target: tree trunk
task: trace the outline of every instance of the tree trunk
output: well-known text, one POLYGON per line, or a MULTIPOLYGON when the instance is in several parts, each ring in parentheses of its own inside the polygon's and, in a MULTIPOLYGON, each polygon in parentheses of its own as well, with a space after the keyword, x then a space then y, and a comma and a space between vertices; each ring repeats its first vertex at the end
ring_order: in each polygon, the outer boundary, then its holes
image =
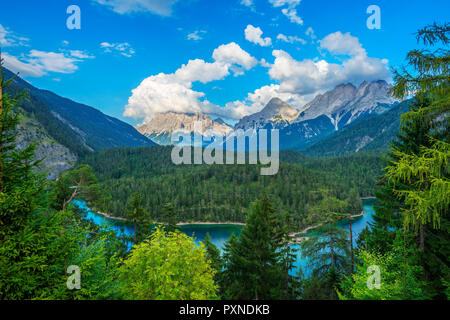
POLYGON ((422 223, 420 223, 419 230, 419 249, 420 251, 424 251, 424 243, 425 239, 424 234, 424 227, 422 223))
POLYGON ((334 253, 333 239, 332 237, 331 226, 330 228, 330 238, 329 236, 330 240, 330 246, 331 260, 331 264, 334 269, 335 264, 334 253))

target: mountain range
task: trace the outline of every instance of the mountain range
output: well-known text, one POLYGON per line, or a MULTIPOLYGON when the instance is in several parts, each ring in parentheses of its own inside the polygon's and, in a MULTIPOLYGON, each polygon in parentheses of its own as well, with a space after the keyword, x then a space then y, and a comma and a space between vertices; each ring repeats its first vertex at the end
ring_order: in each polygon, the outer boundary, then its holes
MULTIPOLYGON (((201 121, 203 129, 211 129, 220 134, 227 135, 233 130, 264 129, 278 129, 280 133, 280 149, 288 149, 301 150, 338 133, 344 129, 364 120, 380 116, 393 108, 399 102, 389 95, 390 85, 384 80, 369 82, 364 81, 358 88, 350 83, 338 85, 334 89, 318 95, 310 102, 298 110, 277 97, 273 97, 261 111, 244 117, 232 128, 221 119, 213 120, 208 115, 194 114, 188 114, 169 112, 157 114, 152 120, 137 127, 138 131, 160 144, 167 145, 171 144, 171 135, 178 131, 194 133, 193 125, 194 121, 201 121)), ((362 148, 355 147, 356 152, 362 148)))
POLYGON ((400 103, 389 95, 390 85, 384 81, 363 82, 359 87, 349 84, 342 84, 327 92, 317 95, 312 101, 297 109, 274 96, 261 111, 244 117, 233 127, 220 118, 213 120, 209 115, 198 113, 182 113, 168 112, 156 114, 151 120, 135 128, 124 122, 109 116, 89 106, 75 102, 46 90, 39 89, 4 68, 7 79, 14 77, 12 84, 6 88, 6 93, 13 95, 25 90, 29 94, 22 100, 20 106, 24 110, 24 114, 17 129, 18 135, 18 147, 23 148, 36 141, 36 157, 43 159, 42 170, 47 170, 49 179, 55 179, 59 173, 72 167, 80 156, 105 149, 125 146, 132 147, 141 146, 170 145, 172 136, 175 132, 196 133, 208 136, 213 134, 227 136, 234 130, 263 129, 280 129, 280 149, 296 150, 310 156, 332 156, 349 154, 365 150, 386 149, 389 143, 398 131, 400 115, 408 110, 408 100, 400 103), (201 130, 193 125, 196 121, 201 122, 201 130))

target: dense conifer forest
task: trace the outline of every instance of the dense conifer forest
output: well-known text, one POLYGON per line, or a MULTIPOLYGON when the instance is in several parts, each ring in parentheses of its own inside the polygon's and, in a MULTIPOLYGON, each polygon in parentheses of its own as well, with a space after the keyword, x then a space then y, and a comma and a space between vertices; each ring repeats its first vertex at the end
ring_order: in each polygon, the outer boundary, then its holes
POLYGON ((95 204, 100 210, 112 213, 115 216, 124 217, 128 200, 134 191, 142 195, 142 205, 150 214, 153 219, 159 220, 163 214, 163 207, 170 202, 177 212, 180 221, 244 222, 249 209, 250 203, 266 195, 270 197, 279 210, 289 212, 292 216, 297 228, 302 229, 315 222, 318 217, 312 220, 309 213, 310 209, 317 201, 317 196, 310 192, 324 188, 332 190, 336 197, 348 201, 348 205, 344 210, 356 215, 362 211, 360 196, 373 196, 373 187, 382 167, 381 154, 361 154, 340 158, 321 159, 305 157, 294 151, 282 152, 279 173, 273 176, 260 176, 260 165, 201 165, 177 166, 173 164, 170 158, 171 147, 143 147, 111 149, 89 155, 81 160, 81 163, 90 165, 100 182, 101 188, 110 196, 104 202, 95 204))

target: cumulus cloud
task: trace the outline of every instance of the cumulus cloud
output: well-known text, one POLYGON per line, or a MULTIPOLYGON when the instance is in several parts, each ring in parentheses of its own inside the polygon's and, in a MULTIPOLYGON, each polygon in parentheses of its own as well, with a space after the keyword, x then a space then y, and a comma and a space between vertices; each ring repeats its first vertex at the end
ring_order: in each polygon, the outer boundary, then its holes
POLYGON ((302 18, 298 16, 298 15, 296 7, 300 4, 301 0, 269 0, 269 1, 273 6, 274 7, 285 7, 280 11, 292 22, 300 25, 304 24, 302 18))
MULTIPOLYGON (((376 58, 368 57, 364 49, 355 46, 353 50, 348 50, 344 52, 351 52, 351 56, 346 60, 339 64, 335 63, 330 63, 323 59, 317 60, 305 59, 301 61, 294 60, 287 52, 280 50, 274 50, 273 53, 275 60, 270 69, 269 74, 271 78, 280 82, 280 87, 283 91, 290 92, 294 92, 298 94, 308 94, 323 90, 329 89, 341 83, 350 82, 357 84, 365 80, 369 81, 389 78, 389 72, 386 60, 376 58)), ((336 48, 332 46, 330 52, 336 52, 336 48)), ((338 53, 343 51, 337 50, 338 53)))
POLYGON ((337 32, 329 35, 320 41, 322 48, 333 54, 345 54, 350 56, 341 63, 330 63, 323 59, 306 59, 299 61, 295 59, 288 53, 282 50, 274 50, 272 53, 275 58, 272 64, 261 60, 261 64, 267 68, 271 79, 278 83, 264 86, 247 95, 243 100, 239 100, 228 103, 221 109, 211 108, 210 112, 217 115, 235 119, 260 111, 273 97, 278 97, 298 109, 302 107, 317 95, 331 89, 340 84, 350 82, 358 86, 362 81, 389 80, 390 75, 388 69, 388 60, 369 57, 357 38, 350 35, 337 32), (344 47, 339 45, 339 40, 346 45, 344 47))
POLYGON ((351 35, 349 32, 344 34, 339 31, 328 35, 323 39, 319 41, 321 49, 325 49, 334 54, 355 55, 363 55, 367 53, 360 43, 358 38, 351 35))
MULTIPOLYGON (((274 62, 270 63, 263 59, 259 63, 268 69, 269 77, 277 83, 268 84, 251 92, 242 100, 231 101, 222 107, 213 104, 206 99, 204 93, 195 91, 191 88, 194 82, 206 83, 211 81, 223 79, 231 73, 237 75, 255 66, 259 62, 243 50, 235 43, 223 45, 214 50, 213 55, 214 62, 209 63, 199 59, 191 60, 172 74, 161 74, 147 78, 134 90, 125 109, 124 115, 136 118, 143 118, 144 122, 150 120, 155 113, 171 111, 180 112, 201 112, 236 120, 261 110, 271 98, 278 97, 298 109, 302 107, 317 95, 331 89, 340 84, 350 82, 358 86, 362 81, 389 80, 388 61, 384 59, 369 57, 357 38, 352 36, 348 33, 335 32, 319 41, 321 48, 333 56, 338 55, 348 56, 339 63, 332 63, 322 59, 309 59, 297 60, 284 50, 273 50, 274 62)), ((308 35, 314 35, 311 30, 308 35)))
POLYGON ((251 25, 248 25, 245 30, 245 36, 246 40, 259 45, 262 46, 270 46, 272 42, 270 37, 263 38, 261 37, 263 33, 261 29, 259 27, 255 27, 251 25))
POLYGON ((294 93, 296 92, 283 91, 279 84, 272 84, 261 87, 250 93, 242 100, 238 100, 227 103, 224 107, 218 107, 214 106, 209 109, 207 109, 209 113, 220 117, 224 117, 237 120, 262 110, 273 97, 278 97, 292 106, 299 108, 314 98, 315 94, 301 95, 294 93))
POLYGON ((195 112, 214 113, 223 109, 218 106, 215 106, 206 99, 201 100, 205 95, 204 93, 195 91, 192 88, 194 82, 199 82, 206 83, 217 80, 221 80, 232 73, 236 75, 252 68, 258 63, 256 59, 240 48, 235 42, 220 46, 214 50, 212 56, 215 62, 206 62, 201 59, 190 60, 173 73, 169 74, 160 73, 146 78, 136 89, 132 90, 132 94, 124 111, 124 116, 131 117, 138 119, 144 119, 144 122, 149 121, 156 113, 172 111, 175 112, 195 112))
POLYGON ((179 0, 91 0, 94 2, 103 5, 107 6, 115 12, 121 14, 135 13, 142 12, 150 12, 158 15, 165 16, 169 16, 172 14, 172 10, 173 6, 179 0))
POLYGON ((277 37, 277 39, 285 42, 293 44, 294 43, 298 43, 298 42, 302 44, 306 44, 307 43, 306 40, 303 39, 296 36, 287 36, 283 34, 279 34, 277 37))
POLYGON ((7 52, 3 53, 3 57, 5 60, 5 66, 14 72, 20 72, 21 76, 40 77, 50 72, 61 73, 66 74, 75 72, 78 68, 75 62, 79 62, 86 58, 94 58, 91 56, 87 56, 84 52, 77 50, 73 50, 69 53, 57 52, 48 52, 36 50, 31 50, 28 54, 18 57, 8 54, 7 52))
MULTIPOLYGON (((214 60, 218 62, 226 65, 230 65, 232 67, 240 66, 246 70, 249 70, 257 64, 257 60, 248 53, 242 49, 241 49, 239 45, 233 42, 226 45, 222 45, 215 49, 212 56, 214 60)), ((233 72, 238 72, 237 69, 233 68, 233 72)))
POLYGON ((130 58, 131 57, 135 54, 135 50, 133 49, 129 43, 117 43, 101 42, 100 47, 104 49, 104 52, 109 53, 110 53, 114 52, 126 57, 130 58))

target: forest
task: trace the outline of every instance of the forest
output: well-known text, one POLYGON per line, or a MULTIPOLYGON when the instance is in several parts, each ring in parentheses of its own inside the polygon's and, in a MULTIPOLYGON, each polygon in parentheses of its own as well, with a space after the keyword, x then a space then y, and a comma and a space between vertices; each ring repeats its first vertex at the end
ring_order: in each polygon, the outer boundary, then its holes
MULTIPOLYGON (((450 154, 448 114, 450 110, 449 38, 450 24, 432 24, 416 32, 417 42, 427 49, 411 49, 406 58, 407 68, 393 70, 393 94, 401 100, 414 93, 409 111, 401 115, 399 132, 384 156, 375 151, 330 158, 311 158, 292 151, 282 153, 279 173, 272 177, 260 177, 258 166, 205 166, 177 167, 167 159, 171 149, 163 147, 118 148, 85 155, 76 168, 61 174, 55 182, 48 182, 42 173, 35 172, 40 160, 33 160, 34 145, 18 150, 14 130, 20 119, 19 105, 27 93, 6 93, 0 98, 0 300, 46 299, 73 300, 95 299, 128 300, 234 299, 259 300, 281 299, 372 300, 412 300, 435 299, 446 300, 450 297, 449 242, 450 175, 449 158, 450 154), (233 235, 227 240, 222 253, 207 237, 199 244, 178 229, 177 222, 189 220, 214 221, 230 220, 246 222, 239 236, 233 235), (104 226, 98 226, 84 219, 85 213, 72 203, 77 199, 83 199, 92 207, 127 219, 135 227, 133 236, 119 235, 104 226), (351 215, 361 211, 360 196, 375 195, 378 200, 370 227, 363 230, 354 245, 349 230, 336 227, 340 221, 351 221, 351 215), (300 245, 301 254, 309 259, 308 272, 303 268, 291 274, 297 249, 291 245, 291 233, 320 221, 315 235, 304 238, 300 245)), ((12 84, 2 73, 0 85, 3 89, 12 84)))
POLYGON ((86 156, 79 162, 90 166, 99 180, 101 189, 108 195, 104 199, 90 204, 103 212, 109 212, 118 217, 124 217, 127 204, 133 193, 138 192, 142 198, 142 206, 148 211, 152 218, 159 221, 167 204, 173 205, 178 214, 180 221, 244 222, 251 203, 265 195, 269 196, 280 211, 290 212, 297 228, 302 229, 315 222, 308 213, 311 206, 317 202, 317 196, 312 192, 321 189, 331 189, 337 198, 349 201, 345 210, 354 214, 360 213, 362 209, 360 197, 373 195, 373 186, 381 171, 382 163, 380 154, 360 154, 343 158, 320 159, 305 157, 294 151, 281 152, 281 161, 279 173, 273 176, 260 176, 260 166, 250 165, 192 165, 175 166, 170 159, 171 147, 156 147, 150 147, 110 149, 86 156))

